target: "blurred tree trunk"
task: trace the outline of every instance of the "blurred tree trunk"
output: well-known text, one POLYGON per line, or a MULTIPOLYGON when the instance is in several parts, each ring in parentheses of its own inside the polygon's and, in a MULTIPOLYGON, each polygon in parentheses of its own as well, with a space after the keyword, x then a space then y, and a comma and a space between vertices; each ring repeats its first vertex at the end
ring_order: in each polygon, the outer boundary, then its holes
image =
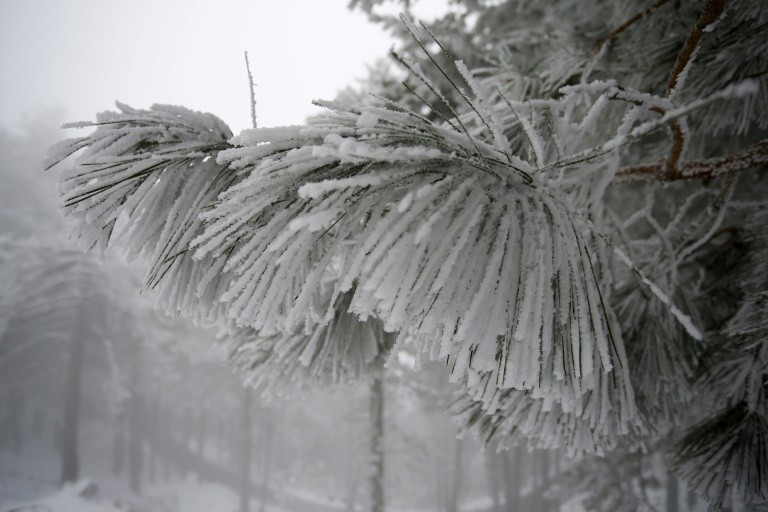
POLYGON ((458 512, 458 505, 460 498, 460 492, 463 475, 462 472, 462 452, 463 444, 462 440, 454 435, 453 444, 452 484, 450 494, 448 497, 447 512, 458 512))
POLYGON ((125 411, 120 411, 115 418, 113 434, 112 451, 112 470, 113 476, 119 476, 122 472, 124 468, 125 458, 125 411))
POLYGON ((174 427, 172 432, 177 434, 177 439, 178 443, 173 444, 177 447, 177 451, 174 456, 176 470, 178 476, 185 477, 190 470, 186 457, 183 455, 190 450, 190 418, 188 413, 181 410, 175 417, 174 427))
POLYGON ((226 465, 226 458, 228 442, 228 439, 226 435, 226 428, 224 422, 218 420, 216 428, 216 436, 217 440, 216 445, 216 454, 215 458, 218 465, 222 467, 226 465))
POLYGON ((262 455, 262 476, 261 478, 262 488, 260 496, 260 501, 259 512, 265 512, 269 496, 269 488, 271 472, 271 467, 273 435, 273 424, 268 409, 264 409, 263 414, 262 455))
POLYGON ((484 453, 484 459, 486 467, 487 475, 486 481, 488 482, 489 488, 488 490, 492 499, 492 512, 501 512, 500 493, 501 488, 499 480, 499 474, 500 470, 498 462, 499 462, 499 454, 491 449, 487 449, 484 453))
POLYGON ((131 393, 128 405, 128 467, 130 488, 137 494, 141 494, 141 487, 142 473, 144 461, 142 431, 143 409, 143 401, 140 389, 140 384, 139 373, 141 365, 141 351, 137 349, 130 364, 129 375, 129 382, 131 393))
POLYGON ((227 452, 226 467, 237 467, 241 463, 241 459, 239 456, 238 450, 241 444, 240 434, 241 426, 233 424, 228 426, 226 435, 228 440, 227 447, 227 452))
POLYGON ((182 410, 178 415, 177 428, 176 430, 179 434, 181 445, 184 450, 191 450, 191 420, 190 413, 182 410))
POLYGON ((251 388, 247 386, 243 388, 241 406, 240 453, 240 469, 239 474, 240 480, 239 484, 240 490, 240 512, 248 512, 249 508, 251 483, 250 479, 251 459, 251 388))
POLYGON ((687 511, 690 512, 697 510, 698 498, 696 494, 690 489, 688 489, 686 497, 686 503, 687 511))
POLYGON ((504 489, 505 503, 504 508, 505 512, 518 512, 521 508, 521 469, 520 450, 516 448, 502 453, 502 473, 504 489))
POLYGON ((128 441, 129 446, 128 455, 129 485, 131 489, 137 494, 141 494, 141 485, 144 460, 143 446, 140 429, 141 419, 141 407, 142 409, 141 397, 135 394, 131 399, 129 418, 128 441))
POLYGON ((205 449, 207 429, 206 416, 204 413, 198 413, 198 420, 197 424, 198 428, 197 437, 197 452, 201 457, 205 458, 205 449))
POLYGON ((23 445, 24 440, 22 424, 24 413, 24 401, 23 396, 19 388, 14 386, 8 389, 6 396, 8 401, 6 418, 7 422, 8 436, 10 447, 14 453, 19 453, 23 445))
POLYGON ((540 487, 541 481, 541 475, 540 460, 541 454, 537 451, 532 451, 526 454, 525 463, 525 476, 524 478, 520 463, 520 454, 517 455, 516 474, 520 483, 520 500, 525 502, 526 508, 538 512, 543 512, 544 508, 541 497, 540 487))
POLYGON ((543 506, 543 510, 548 512, 554 508, 555 504, 547 498, 546 493, 550 485, 551 480, 550 473, 550 452, 545 450, 539 452, 541 459, 541 480, 538 492, 541 498, 541 502, 543 506))
POLYGON ((151 401, 151 407, 147 406, 149 413, 145 418, 144 424, 145 428, 145 438, 148 443, 148 473, 147 477, 150 482, 155 482, 158 462, 158 452, 157 448, 159 445, 157 441, 159 428, 159 422, 160 408, 157 399, 151 401))
POLYGON ((65 400, 64 423, 62 428, 60 441, 61 453, 61 476, 60 483, 74 482, 78 479, 79 473, 78 443, 79 431, 79 414, 81 398, 81 385, 85 340, 88 331, 84 306, 80 306, 76 317, 70 345, 69 359, 65 387, 65 400))
POLYGON ((679 492, 679 482, 673 473, 669 470, 667 471, 666 494, 666 512, 679 512, 678 500, 679 492))
POLYGON ((433 473, 434 477, 434 489, 435 497, 434 495, 435 510, 438 512, 442 511, 444 502, 443 493, 444 495, 443 484, 444 478, 443 471, 444 465, 442 459, 443 454, 436 450, 434 459, 435 465, 433 473))
POLYGON ((160 424, 158 436, 159 446, 163 446, 162 458, 163 478, 166 482, 170 479, 173 454, 171 447, 172 440, 172 412, 166 409, 160 409, 165 411, 164 412, 159 420, 160 424))
POLYGON ((348 512, 354 512, 356 508, 357 497, 360 480, 356 464, 351 454, 347 453, 344 458, 347 466, 346 482, 345 511, 348 512))
POLYGON ((384 512, 384 455, 383 451, 384 431, 383 411, 384 407, 383 376, 380 375, 373 378, 371 385, 370 400, 371 442, 370 448, 371 452, 370 497, 370 512, 384 512))
POLYGON ((41 440, 45 429, 45 415, 43 411, 40 407, 35 407, 32 414, 31 427, 31 432, 36 440, 41 440))

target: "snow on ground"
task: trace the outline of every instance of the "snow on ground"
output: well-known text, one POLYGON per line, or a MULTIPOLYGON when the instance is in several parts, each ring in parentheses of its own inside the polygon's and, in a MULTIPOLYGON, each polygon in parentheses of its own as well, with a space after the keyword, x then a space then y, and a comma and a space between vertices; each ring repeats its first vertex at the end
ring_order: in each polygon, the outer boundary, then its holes
POLYGON ((5 512, 121 512, 130 510, 121 506, 98 499, 98 487, 89 480, 83 480, 73 485, 68 485, 51 495, 26 502, 14 503, 0 507, 0 511, 5 512))
MULTIPOLYGON (((127 499, 105 493, 98 484, 86 478, 77 483, 49 493, 40 497, 0 504, 0 512, 227 512, 236 512, 239 508, 239 497, 228 488, 214 484, 199 482, 193 477, 148 487, 141 498, 131 497, 127 499)), ((265 512, 288 512, 283 509, 273 505, 268 505, 265 512)), ((259 504, 254 500, 251 504, 251 510, 259 510, 259 504)))
POLYGON ((12 502, 16 503, 22 502, 30 498, 50 494, 51 490, 57 488, 59 464, 57 459, 51 459, 52 448, 41 442, 30 442, 25 445, 23 450, 19 452, 0 446, 0 510, 4 510, 4 504, 12 502))
POLYGON ((203 482, 199 482, 195 477, 190 476, 186 479, 164 483, 151 487, 146 491, 147 501, 164 504, 165 510, 183 512, 208 512, 212 511, 233 512, 237 511, 239 507, 239 498, 231 489, 220 485, 203 482))
MULTIPOLYGON (((239 510, 239 497, 235 491, 227 487, 198 480, 194 474, 153 483, 145 481, 139 497, 129 489, 125 472, 119 476, 113 476, 110 459, 106 455, 111 447, 109 436, 105 436, 103 427, 84 425, 81 437, 81 480, 76 484, 58 490, 60 458, 49 433, 39 437, 27 436, 19 452, 0 445, 0 512, 7 512, 22 506, 17 512, 115 512, 119 511, 146 512, 235 512, 239 510), (39 509, 30 508, 37 504, 39 509)), ((287 512, 276 505, 269 505, 264 512, 287 512)), ((260 510, 258 501, 253 499, 250 510, 260 510)))

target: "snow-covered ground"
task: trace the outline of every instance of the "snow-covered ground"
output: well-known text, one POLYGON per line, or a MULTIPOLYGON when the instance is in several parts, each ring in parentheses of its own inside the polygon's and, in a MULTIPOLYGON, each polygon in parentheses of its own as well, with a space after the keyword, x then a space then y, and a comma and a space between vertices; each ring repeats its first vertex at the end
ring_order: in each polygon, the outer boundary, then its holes
POLYGON ((87 479, 64 487, 53 494, 23 502, 8 504, 0 508, 4 512, 112 512, 125 511, 129 509, 117 503, 111 503, 107 501, 103 501, 98 498, 98 487, 87 479))
MULTIPOLYGON (((103 438, 98 429, 85 427, 81 437, 81 480, 75 484, 59 489, 58 482, 60 459, 50 439, 27 437, 21 450, 17 453, 5 447, 0 447, 0 512, 118 512, 236 512, 239 508, 239 498, 236 492, 227 487, 198 480, 194 474, 189 474, 185 477, 155 482, 144 482, 141 497, 131 491, 125 477, 114 477, 109 466, 109 460, 103 456, 107 452, 108 440, 103 438)), ((267 507, 265 512, 286 512, 274 504, 267 507)), ((259 503, 253 499, 251 510, 259 510, 259 503)))
MULTIPOLYGON (((227 487, 200 481, 193 477, 182 480, 147 486, 142 497, 138 497, 125 488, 120 491, 113 481, 102 487, 92 479, 85 479, 60 489, 29 486, 25 489, 28 493, 36 488, 38 495, 21 500, 0 501, 0 512, 193 512, 236 512, 239 508, 239 497, 227 487)), ((22 483, 23 479, 13 478, 3 475, 0 479, 7 492, 8 487, 22 483)), ((281 508, 274 505, 267 505, 266 512, 286 512, 281 508)), ((259 504, 254 501, 251 505, 251 510, 259 510, 259 504)))

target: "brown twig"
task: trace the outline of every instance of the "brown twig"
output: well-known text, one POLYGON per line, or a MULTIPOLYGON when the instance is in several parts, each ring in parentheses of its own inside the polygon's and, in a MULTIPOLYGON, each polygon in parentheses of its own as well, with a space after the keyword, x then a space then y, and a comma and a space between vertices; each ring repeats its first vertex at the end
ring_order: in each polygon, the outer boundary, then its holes
MULTIPOLYGON (((695 57, 704 33, 719 19, 725 8, 725 0, 707 0, 699 18, 692 29, 678 55, 668 80, 666 96, 672 99, 683 86, 686 74, 695 57)), ((679 168, 679 164, 686 142, 686 130, 681 121, 673 121, 670 125, 673 141, 671 150, 666 163, 668 178, 672 180, 677 179, 681 173, 679 168)))
POLYGON ((683 85, 680 81, 684 71, 692 63, 702 38, 707 29, 716 22, 723 12, 725 7, 725 0, 707 0, 700 16, 687 38, 677 57, 675 64, 670 74, 667 87, 667 97, 672 97, 678 87, 683 85))
POLYGON ((711 179, 723 174, 741 172, 762 165, 768 164, 768 138, 741 152, 723 157, 688 162, 682 165, 678 172, 673 175, 667 174, 665 164, 660 164, 625 167, 617 172, 616 177, 627 179, 638 179, 662 181, 675 181, 695 179, 711 179))
POLYGON ((686 142, 685 130, 683 127, 684 120, 675 120, 670 123, 670 129, 672 133, 672 145, 666 164, 666 169, 669 179, 672 180, 679 178, 680 173, 679 164, 686 142))
POLYGON ((595 50, 595 54, 597 54, 608 44, 614 41, 619 34, 660 7, 669 2, 669 0, 658 0, 654 4, 644 10, 637 13, 632 16, 602 39, 596 44, 595 50))

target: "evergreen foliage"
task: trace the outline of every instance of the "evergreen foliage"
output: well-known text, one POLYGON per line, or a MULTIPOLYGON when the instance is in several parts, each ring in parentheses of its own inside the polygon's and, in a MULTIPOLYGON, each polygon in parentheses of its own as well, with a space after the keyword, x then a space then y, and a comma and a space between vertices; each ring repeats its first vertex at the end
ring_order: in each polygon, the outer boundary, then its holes
MULTIPOLYGON (((53 155, 54 162, 79 151, 74 167, 61 173, 65 212, 78 220, 77 234, 86 247, 118 249, 151 262, 146 286, 159 289, 159 303, 169 311, 230 328, 231 358, 252 384, 346 382, 376 370, 401 347, 410 345, 420 358, 445 362, 464 391, 451 408, 462 428, 501 448, 523 441, 540 448, 561 447, 597 468, 594 456, 648 447, 691 428, 674 451, 673 466, 716 509, 768 505, 766 435, 766 201, 765 167, 768 160, 768 8, 747 0, 625 2, 602 0, 546 2, 456 1, 456 10, 427 28, 376 13, 379 1, 351 2, 404 37, 404 47, 393 55, 408 75, 402 87, 373 87, 379 95, 361 102, 324 102, 327 111, 304 126, 250 129, 234 137, 217 117, 165 105, 100 114, 90 135, 64 143, 53 155)), ((630 509, 637 499, 615 500, 617 509, 630 509)), ((574 490, 590 488, 571 478, 574 490)))

